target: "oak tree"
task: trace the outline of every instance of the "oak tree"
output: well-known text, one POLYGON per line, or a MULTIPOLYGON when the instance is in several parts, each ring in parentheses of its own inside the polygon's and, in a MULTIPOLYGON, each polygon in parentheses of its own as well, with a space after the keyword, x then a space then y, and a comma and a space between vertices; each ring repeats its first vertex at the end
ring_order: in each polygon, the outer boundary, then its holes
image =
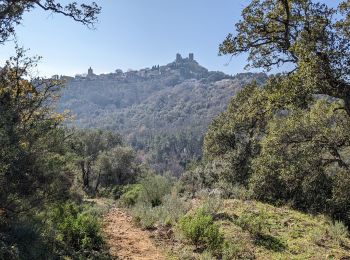
POLYGON ((323 94, 343 100, 345 110, 350 115, 350 9, 350 1, 342 1, 336 8, 332 8, 321 2, 309 0, 254 0, 242 11, 242 20, 236 24, 236 33, 228 35, 220 47, 220 54, 237 55, 243 53, 249 53, 248 67, 262 68, 268 71, 275 67, 284 66, 289 75, 297 74, 304 79, 303 87, 310 90, 310 94, 323 94))

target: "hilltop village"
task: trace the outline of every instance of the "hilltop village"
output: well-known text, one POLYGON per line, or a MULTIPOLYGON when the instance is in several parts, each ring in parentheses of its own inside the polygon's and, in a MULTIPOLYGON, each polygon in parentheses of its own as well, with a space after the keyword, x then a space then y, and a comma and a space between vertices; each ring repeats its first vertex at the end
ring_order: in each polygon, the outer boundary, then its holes
MULTIPOLYGON (((190 53, 187 58, 183 58, 180 54, 176 54, 176 60, 164 66, 155 65, 150 68, 146 68, 139 70, 129 70, 125 72, 119 68, 112 73, 96 75, 91 67, 88 70, 87 74, 77 75, 74 77, 65 76, 61 76, 55 75, 54 78, 67 80, 70 81, 83 81, 106 80, 112 80, 121 82, 140 81, 163 77, 166 76, 175 76, 179 77, 183 79, 199 79, 206 78, 214 73, 210 72, 205 68, 199 65, 197 61, 194 58, 194 54, 190 53)), ((221 72, 214 72, 216 76, 227 78, 228 76, 221 72)))

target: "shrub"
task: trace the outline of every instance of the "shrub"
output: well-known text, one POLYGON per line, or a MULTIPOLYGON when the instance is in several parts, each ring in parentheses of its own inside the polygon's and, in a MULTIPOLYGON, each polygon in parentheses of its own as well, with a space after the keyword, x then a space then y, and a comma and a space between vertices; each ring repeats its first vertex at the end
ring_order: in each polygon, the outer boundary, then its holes
POLYGON ((323 245, 324 240, 325 242, 326 230, 324 229, 319 227, 315 227, 311 230, 310 234, 310 238, 313 243, 319 246, 323 245))
POLYGON ((55 232, 55 239, 58 246, 58 250, 62 252, 63 255, 71 255, 78 258, 85 257, 89 257, 93 255, 96 257, 96 252, 103 252, 104 248, 104 242, 100 232, 100 226, 96 216, 89 215, 83 212, 83 209, 72 203, 66 203, 68 204, 60 205, 52 210, 50 216, 51 223, 50 227, 54 229, 50 232, 55 232))
POLYGON ((3 260, 9 259, 13 259, 15 260, 20 259, 19 256, 18 248, 17 247, 13 245, 9 245, 4 242, 0 236, 0 259, 3 260))
POLYGON ((113 196, 112 192, 112 188, 110 187, 104 187, 99 189, 97 194, 99 198, 100 197, 107 198, 112 198, 113 196))
POLYGON ((163 204, 156 207, 152 207, 152 205, 147 204, 140 202, 136 204, 131 210, 131 214, 134 218, 134 219, 141 227, 146 228, 151 228, 157 223, 164 225, 174 225, 180 217, 181 217, 186 213, 188 209, 187 205, 185 201, 174 194, 169 194, 162 198, 163 204))
POLYGON ((188 206, 186 202, 175 194, 167 195, 163 198, 163 203, 160 207, 161 214, 161 218, 160 220, 161 224, 170 225, 174 225, 181 217, 185 215, 188 210, 188 206))
POLYGON ((211 260, 216 259, 210 251, 205 251, 199 256, 199 260, 211 260))
POLYGON ((150 228, 154 227, 155 223, 160 219, 160 214, 159 207, 152 207, 144 203, 140 202, 138 202, 138 203, 133 206, 135 207, 132 207, 131 212, 130 212, 133 217, 133 218, 137 225, 141 226, 143 228, 150 228))
POLYGON ((340 221, 335 221, 335 223, 330 225, 328 228, 329 235, 338 243, 340 244, 344 241, 345 241, 348 236, 348 230, 346 226, 340 221))
POLYGON ((252 195, 250 194, 251 192, 246 188, 242 185, 229 183, 227 182, 220 182, 216 185, 221 191, 223 199, 224 198, 238 199, 242 200, 246 200, 250 199, 252 195))
POLYGON ((224 260, 237 259, 238 256, 240 251, 238 247, 237 247, 233 244, 227 241, 226 240, 223 244, 222 249, 222 259, 224 260))
POLYGON ((171 191, 173 182, 171 178, 166 176, 156 175, 148 175, 140 181, 140 185, 142 186, 142 192, 140 197, 144 203, 149 204, 151 204, 153 208, 154 207, 158 206, 162 203, 162 199, 164 195, 169 194, 171 191))
POLYGON ((240 237, 236 237, 233 239, 228 241, 224 241, 222 248, 221 257, 222 260, 241 259, 255 259, 255 255, 249 247, 249 242, 244 240, 244 238, 240 237))
POLYGON ((204 213, 203 209, 199 209, 192 215, 188 215, 181 218, 179 222, 179 229, 183 232, 184 236, 197 246, 201 245, 205 246, 212 251, 219 251, 223 242, 223 235, 220 231, 218 225, 215 224, 211 215, 204 213))
POLYGON ((124 186, 123 193, 120 198, 122 205, 125 206, 129 207, 135 205, 140 196, 142 192, 142 186, 139 184, 135 184, 131 185, 124 186))
POLYGON ((269 229, 269 224, 268 219, 269 219, 265 212, 252 212, 244 211, 239 217, 236 221, 236 224, 242 228, 244 230, 245 230, 249 231, 252 235, 257 236, 261 235, 266 229, 269 229))
POLYGON ((15 221, 10 224, 5 228, 4 233, 0 233, 0 259, 4 260, 11 259, 49 259, 54 257, 50 243, 47 243, 40 233, 40 227, 37 222, 35 222, 24 217, 22 221, 15 221))
POLYGON ((221 195, 215 195, 217 194, 211 195, 209 194, 205 199, 202 205, 201 209, 207 214, 214 216, 221 209, 223 205, 223 201, 220 196, 221 195))

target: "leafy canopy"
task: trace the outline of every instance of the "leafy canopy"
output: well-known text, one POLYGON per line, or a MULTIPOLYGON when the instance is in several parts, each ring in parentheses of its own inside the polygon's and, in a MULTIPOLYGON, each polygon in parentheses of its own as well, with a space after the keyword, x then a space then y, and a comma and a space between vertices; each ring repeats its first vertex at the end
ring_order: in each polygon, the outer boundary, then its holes
POLYGON ((283 67, 291 74, 295 74, 304 80, 303 87, 311 90, 316 94, 324 94, 344 100, 344 107, 350 116, 350 45, 350 32, 349 28, 350 18, 350 1, 342 1, 337 8, 332 8, 321 2, 309 0, 253 0, 242 12, 242 20, 236 24, 236 35, 229 34, 220 47, 220 54, 237 55, 243 53, 249 53, 248 66, 270 70, 274 67, 288 65, 283 67))
POLYGON ((23 16, 25 12, 28 12, 35 8, 39 8, 53 13, 57 13, 69 17, 78 22, 91 27, 97 21, 97 17, 101 10, 101 9, 94 1, 90 5, 83 3, 79 6, 76 2, 67 3, 66 5, 62 4, 61 1, 51 0, 0 0, 0 43, 4 43, 11 35, 15 33, 15 27, 22 23, 23 16))

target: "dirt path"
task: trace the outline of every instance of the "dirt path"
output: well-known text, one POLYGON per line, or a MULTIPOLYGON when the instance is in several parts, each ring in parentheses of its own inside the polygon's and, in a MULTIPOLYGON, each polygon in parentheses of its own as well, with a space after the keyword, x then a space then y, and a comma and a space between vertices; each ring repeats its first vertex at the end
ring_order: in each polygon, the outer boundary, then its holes
POLYGON ((104 218, 103 225, 103 230, 106 235, 108 245, 110 249, 110 254, 117 259, 148 260, 165 260, 165 258, 157 248, 153 244, 147 233, 147 232, 135 227, 132 222, 131 218, 127 215, 121 210, 117 208, 112 208, 109 212, 104 218))

